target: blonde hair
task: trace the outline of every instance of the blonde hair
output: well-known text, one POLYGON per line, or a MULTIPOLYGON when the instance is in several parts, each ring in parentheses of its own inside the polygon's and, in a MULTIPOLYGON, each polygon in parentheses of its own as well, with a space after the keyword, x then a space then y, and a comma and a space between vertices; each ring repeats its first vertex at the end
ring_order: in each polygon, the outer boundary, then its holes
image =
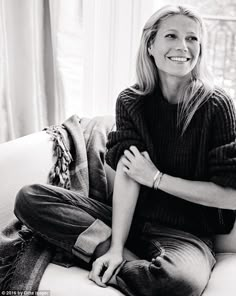
POLYGON ((213 90, 213 81, 212 76, 207 67, 205 52, 206 54, 206 29, 203 21, 200 15, 191 8, 186 6, 178 5, 167 5, 154 13, 148 20, 144 26, 139 47, 136 64, 136 71, 137 81, 135 87, 130 87, 131 90, 140 95, 145 95, 151 93, 159 83, 159 79, 158 70, 154 61, 153 57, 149 55, 148 49, 154 40, 162 21, 173 15, 183 15, 188 17, 199 23, 201 31, 200 42, 200 54, 196 65, 191 73, 191 80, 186 82, 182 89, 178 92, 178 101, 182 103, 180 108, 178 104, 178 117, 177 124, 178 126, 182 125, 182 135, 187 128, 194 114, 197 110, 210 96, 213 90))

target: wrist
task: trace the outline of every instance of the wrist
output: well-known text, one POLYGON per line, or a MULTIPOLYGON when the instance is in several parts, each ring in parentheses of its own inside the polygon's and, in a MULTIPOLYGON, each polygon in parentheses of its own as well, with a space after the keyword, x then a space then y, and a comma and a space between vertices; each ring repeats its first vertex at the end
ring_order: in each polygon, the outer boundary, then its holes
POLYGON ((155 190, 159 189, 160 185, 163 175, 164 174, 157 169, 157 171, 155 175, 154 176, 153 181, 152 188, 155 190))
POLYGON ((110 249, 111 249, 118 252, 123 252, 124 248, 124 244, 123 244, 120 242, 111 241, 110 249))
POLYGON ((124 248, 123 246, 112 245, 112 243, 109 250, 109 251, 113 253, 114 254, 119 254, 117 255, 123 256, 124 248))

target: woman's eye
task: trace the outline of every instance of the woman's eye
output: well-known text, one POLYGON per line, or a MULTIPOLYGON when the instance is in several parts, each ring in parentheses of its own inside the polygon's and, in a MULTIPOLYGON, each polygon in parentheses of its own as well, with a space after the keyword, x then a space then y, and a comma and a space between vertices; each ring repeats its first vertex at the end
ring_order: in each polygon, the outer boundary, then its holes
POLYGON ((190 36, 186 38, 188 39, 186 40, 193 41, 198 41, 198 38, 195 36, 190 36))
POLYGON ((176 35, 174 34, 168 34, 164 37, 172 39, 176 38, 176 35))

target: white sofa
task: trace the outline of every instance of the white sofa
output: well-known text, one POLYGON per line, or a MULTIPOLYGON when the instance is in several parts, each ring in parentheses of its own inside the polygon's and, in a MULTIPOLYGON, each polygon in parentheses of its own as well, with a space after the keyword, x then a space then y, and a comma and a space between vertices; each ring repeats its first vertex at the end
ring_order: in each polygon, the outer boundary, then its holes
MULTIPOLYGON (((0 196, 1 200, 0 215, 0 228, 4 226, 13 218, 13 208, 15 196, 18 190, 25 184, 38 183, 46 183, 48 173, 55 160, 52 155, 52 142, 49 135, 43 131, 26 136, 0 145, 0 166, 1 170, 0 187, 0 196)), ((50 263, 46 270, 40 283, 39 290, 50 290, 50 296, 108 296, 113 296, 124 295, 111 287, 105 288, 99 287, 88 279, 88 272, 78 267, 74 267, 66 268, 50 263)), ((221 235, 216 237, 217 262, 214 269, 209 284, 202 296, 236 296, 236 225, 229 235, 221 235)))

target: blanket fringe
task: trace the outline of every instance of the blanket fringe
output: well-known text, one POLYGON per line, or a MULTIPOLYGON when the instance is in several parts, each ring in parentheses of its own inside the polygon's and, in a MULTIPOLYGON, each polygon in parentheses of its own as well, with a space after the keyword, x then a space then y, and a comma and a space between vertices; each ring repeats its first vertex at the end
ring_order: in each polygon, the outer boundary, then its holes
POLYGON ((56 158, 56 162, 54 166, 52 168, 49 173, 48 179, 48 183, 57 186, 62 187, 66 189, 70 189, 71 187, 70 175, 69 170, 69 166, 70 164, 73 160, 72 156, 69 150, 64 142, 62 132, 63 126, 59 126, 53 125, 49 127, 44 129, 47 133, 51 135, 51 139, 53 142, 53 147, 54 155, 56 158))

